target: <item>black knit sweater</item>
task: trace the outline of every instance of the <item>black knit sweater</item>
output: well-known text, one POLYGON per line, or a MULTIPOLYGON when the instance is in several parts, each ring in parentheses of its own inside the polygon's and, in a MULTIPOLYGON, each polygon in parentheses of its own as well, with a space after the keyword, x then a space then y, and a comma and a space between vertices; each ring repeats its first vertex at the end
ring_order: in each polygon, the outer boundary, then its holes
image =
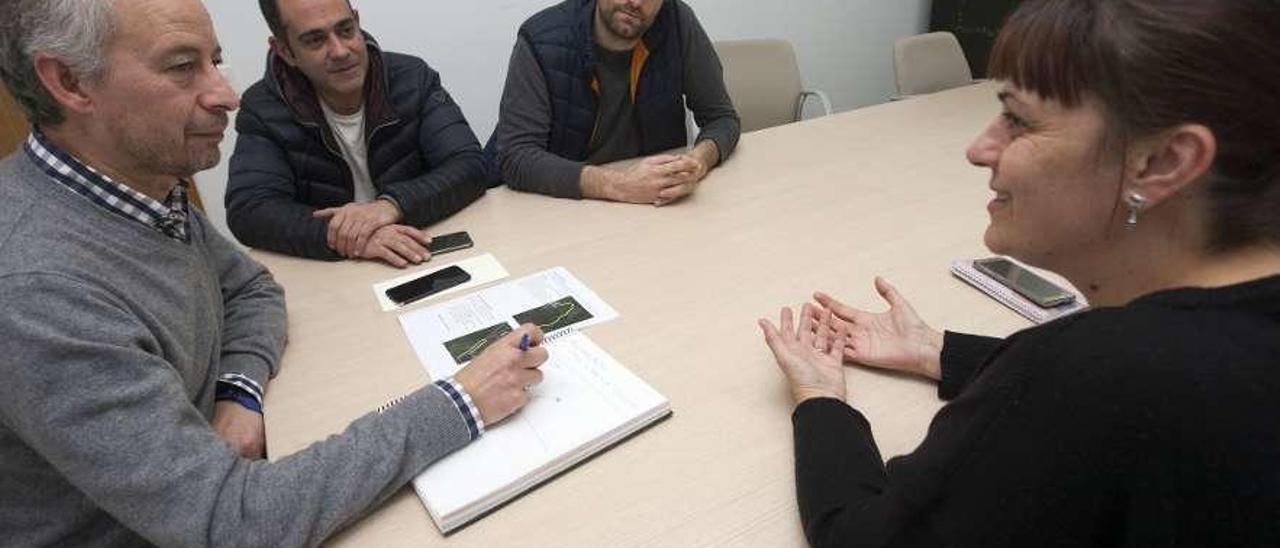
POLYGON ((812 399, 798 406, 793 415, 799 507, 807 539, 816 546, 1280 546, 1280 276, 1224 288, 1170 290, 1146 296, 1124 307, 1096 309, 1023 331, 1005 340, 947 333, 944 345, 939 396, 951 400, 932 421, 926 439, 915 452, 883 462, 863 415, 835 399, 812 399))

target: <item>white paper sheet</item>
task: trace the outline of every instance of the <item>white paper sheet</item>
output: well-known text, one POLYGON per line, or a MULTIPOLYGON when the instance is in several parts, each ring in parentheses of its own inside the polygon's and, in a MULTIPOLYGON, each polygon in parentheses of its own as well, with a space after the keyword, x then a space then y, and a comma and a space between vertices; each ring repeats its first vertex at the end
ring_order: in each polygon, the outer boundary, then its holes
POLYGON ((401 276, 373 284, 372 289, 382 310, 389 311, 411 308, 425 303, 438 300, 442 297, 508 277, 508 273, 492 254, 485 254, 457 262, 445 264, 432 264, 401 276), (427 298, 402 307, 398 306, 384 295, 387 289, 455 265, 467 271, 473 278, 467 283, 454 287, 427 298))
MULTIPOLYGON (((564 327, 557 324, 541 324, 547 336, 568 328, 579 329, 616 318, 619 314, 595 293, 563 267, 557 267, 479 291, 471 295, 402 314, 399 319, 404 331, 421 362, 434 380, 450 376, 470 359, 458 363, 445 343, 502 324, 512 329, 519 325, 514 316, 526 311, 569 298, 573 299, 573 306, 565 307, 564 327), (591 317, 569 323, 587 315, 591 317)), ((477 347, 496 338, 476 336, 474 345, 467 343, 463 347, 477 347)), ((546 321, 561 318, 557 314, 546 321)))

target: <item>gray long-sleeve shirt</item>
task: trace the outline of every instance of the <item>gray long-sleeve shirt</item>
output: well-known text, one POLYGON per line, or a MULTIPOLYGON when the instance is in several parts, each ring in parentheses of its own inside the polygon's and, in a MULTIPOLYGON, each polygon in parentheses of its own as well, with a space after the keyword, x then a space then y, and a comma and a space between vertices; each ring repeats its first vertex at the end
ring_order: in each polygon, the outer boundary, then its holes
MULTIPOLYGON (((586 165, 597 165, 636 156, 640 148, 638 132, 634 130, 634 110, 629 97, 629 53, 620 56, 602 55, 596 77, 600 80, 599 120, 586 162, 577 162, 550 153, 547 149, 553 121, 548 87, 531 47, 524 39, 518 38, 511 55, 496 134, 500 153, 498 161, 502 177, 510 188, 569 198, 581 198, 581 173, 586 165)), ((678 12, 684 50, 684 95, 701 131, 695 142, 710 139, 716 143, 721 161, 728 157, 736 146, 740 132, 740 123, 724 84, 722 66, 711 42, 691 8, 680 2, 678 12)))
POLYGON ((201 215, 191 214, 190 244, 174 240, 138 222, 113 214, 51 181, 21 151, 0 162, 0 380, 0 543, 7 547, 62 546, 313 546, 393 493, 434 460, 466 444, 471 435, 450 397, 432 386, 421 390, 386 412, 356 420, 344 432, 276 462, 243 460, 211 428, 216 377, 230 368, 264 380, 275 371, 286 333, 283 294, 266 270, 218 235, 201 215))

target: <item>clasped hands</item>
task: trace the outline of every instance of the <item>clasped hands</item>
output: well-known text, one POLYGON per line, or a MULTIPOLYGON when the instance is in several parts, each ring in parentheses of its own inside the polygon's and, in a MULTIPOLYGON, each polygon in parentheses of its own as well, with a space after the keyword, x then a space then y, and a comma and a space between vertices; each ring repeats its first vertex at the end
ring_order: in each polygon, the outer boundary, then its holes
POLYGON ((649 203, 659 207, 673 202, 693 193, 697 185, 706 175, 709 169, 706 163, 694 155, 679 155, 663 154, 645 158, 619 174, 610 188, 611 200, 635 203, 649 203))
POLYGON ((351 203, 338 207, 319 210, 312 215, 316 218, 328 220, 327 245, 342 257, 381 260, 398 268, 422 263, 431 257, 427 247, 431 240, 423 230, 409 226, 397 224, 402 216, 396 205, 384 198, 365 203, 351 203))
POLYGON ((937 380, 941 378, 940 356, 944 334, 928 326, 891 284, 877 277, 874 288, 890 307, 886 312, 874 313, 853 308, 821 292, 814 294, 815 303, 803 304, 797 321, 790 307, 781 309, 778 326, 766 318, 758 320, 764 337, 789 385, 793 398, 797 404, 812 398, 826 397, 846 400, 846 389, 844 363, 854 363, 876 368, 908 372, 937 380))

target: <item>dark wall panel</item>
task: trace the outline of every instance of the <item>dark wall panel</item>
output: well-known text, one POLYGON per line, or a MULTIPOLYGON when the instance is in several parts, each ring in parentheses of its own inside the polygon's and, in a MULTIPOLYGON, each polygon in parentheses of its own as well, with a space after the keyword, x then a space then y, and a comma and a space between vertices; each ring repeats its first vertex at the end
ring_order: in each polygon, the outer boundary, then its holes
POLYGON ((950 31, 956 36, 965 52, 971 68, 976 78, 985 78, 988 58, 996 36, 1005 18, 1022 0, 934 0, 932 8, 931 31, 950 31))

